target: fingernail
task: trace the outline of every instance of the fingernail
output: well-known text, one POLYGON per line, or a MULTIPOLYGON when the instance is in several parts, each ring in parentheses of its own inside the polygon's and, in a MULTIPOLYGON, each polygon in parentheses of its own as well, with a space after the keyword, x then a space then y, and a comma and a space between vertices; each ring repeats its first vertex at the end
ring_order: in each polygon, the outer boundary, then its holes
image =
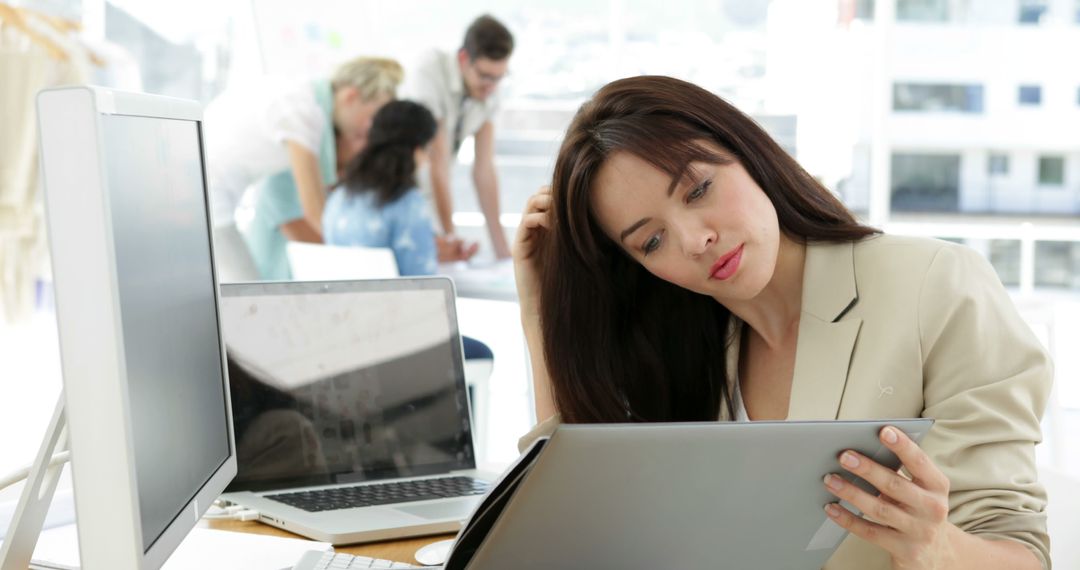
POLYGON ((830 503, 825 506, 825 510, 828 516, 832 518, 837 518, 840 513, 839 509, 834 503, 830 503))
POLYGON ((858 467, 860 463, 858 458, 854 454, 850 452, 844 452, 841 457, 841 463, 846 467, 850 468, 854 468, 858 467))
POLYGON ((842 479, 833 474, 829 474, 824 477, 824 482, 828 488, 832 489, 837 491, 841 489, 843 485, 842 479))
POLYGON ((894 444, 898 442, 898 436, 893 427, 887 427, 883 429, 883 439, 887 442, 885 443, 894 444))

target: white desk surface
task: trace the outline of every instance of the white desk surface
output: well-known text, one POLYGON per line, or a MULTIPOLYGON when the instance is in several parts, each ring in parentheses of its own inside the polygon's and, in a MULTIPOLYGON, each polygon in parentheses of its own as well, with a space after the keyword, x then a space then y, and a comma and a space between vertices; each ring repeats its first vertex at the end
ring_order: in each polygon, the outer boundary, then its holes
POLYGON ((438 274, 451 277, 454 281, 458 296, 482 299, 514 302, 518 301, 512 262, 507 260, 483 264, 476 264, 464 262, 444 263, 439 265, 438 274))

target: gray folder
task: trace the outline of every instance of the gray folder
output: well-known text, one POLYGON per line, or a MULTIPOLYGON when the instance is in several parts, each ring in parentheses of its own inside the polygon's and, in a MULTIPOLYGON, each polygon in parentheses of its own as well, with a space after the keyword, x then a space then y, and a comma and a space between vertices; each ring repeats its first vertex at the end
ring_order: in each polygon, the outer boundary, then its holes
POLYGON ((840 468, 836 457, 845 449, 854 449, 895 470, 900 461, 879 442, 878 433, 886 424, 896 426, 919 442, 931 427, 933 419, 908 420, 580 425, 561 425, 549 440, 531 448, 485 499, 461 533, 445 568, 545 570, 556 568, 821 568, 847 534, 825 516, 823 505, 836 500, 822 485, 825 473, 835 473, 876 494, 870 485, 840 468))

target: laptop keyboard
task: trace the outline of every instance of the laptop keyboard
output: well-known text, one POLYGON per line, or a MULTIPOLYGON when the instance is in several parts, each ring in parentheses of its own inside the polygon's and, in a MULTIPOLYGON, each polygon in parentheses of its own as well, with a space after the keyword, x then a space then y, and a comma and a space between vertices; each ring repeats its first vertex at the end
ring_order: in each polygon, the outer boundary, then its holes
POLYGON ((485 494, 489 487, 488 483, 467 477, 450 477, 342 487, 310 491, 275 494, 265 497, 310 512, 315 512, 457 497, 485 494))

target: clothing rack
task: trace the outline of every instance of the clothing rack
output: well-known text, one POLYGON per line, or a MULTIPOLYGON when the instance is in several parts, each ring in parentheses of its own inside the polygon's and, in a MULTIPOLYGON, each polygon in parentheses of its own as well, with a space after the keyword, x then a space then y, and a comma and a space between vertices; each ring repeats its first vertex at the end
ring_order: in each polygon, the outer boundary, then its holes
POLYGON ((30 40, 44 49, 52 58, 64 61, 70 59, 67 51, 54 41, 34 29, 27 21, 28 13, 23 9, 0 2, 0 29, 10 26, 16 29, 30 40))
MULTIPOLYGON (((82 29, 81 23, 35 10, 10 5, 0 1, 0 29, 9 26, 17 30, 32 42, 44 49, 49 56, 56 60, 65 61, 70 60, 70 55, 64 47, 51 38, 35 29, 27 20, 34 19, 43 22, 62 35, 77 33, 82 29)), ((90 50, 86 49, 87 56, 91 63, 98 66, 104 66, 106 62, 90 50)))

